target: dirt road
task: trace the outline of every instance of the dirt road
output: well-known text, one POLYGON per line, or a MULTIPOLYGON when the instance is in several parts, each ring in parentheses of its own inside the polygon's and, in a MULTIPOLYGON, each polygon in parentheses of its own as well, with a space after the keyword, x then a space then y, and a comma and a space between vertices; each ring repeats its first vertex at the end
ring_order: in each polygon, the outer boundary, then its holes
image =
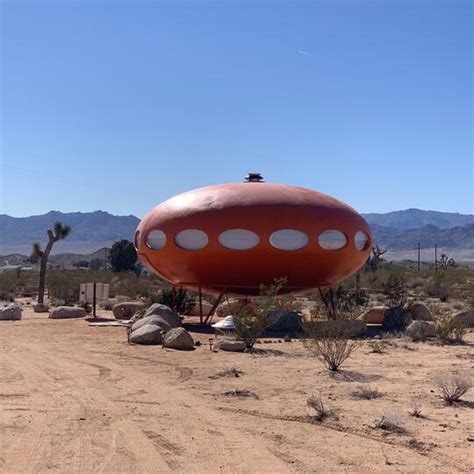
MULTIPOLYGON (((453 421, 461 417, 464 429, 449 439, 458 447, 453 451, 440 445, 427 449, 411 446, 407 438, 381 436, 355 423, 342 423, 338 418, 321 425, 309 423, 304 405, 310 379, 302 375, 316 362, 303 356, 301 347, 291 346, 292 357, 281 356, 253 357, 246 354, 211 353, 205 345, 190 353, 163 350, 159 347, 133 346, 127 344, 124 329, 89 327, 84 320, 51 320, 25 310, 22 322, 1 322, 0 333, 1 364, 0 369, 0 471, 7 473, 65 472, 69 473, 166 472, 278 473, 283 472, 350 472, 403 471, 470 472, 469 457, 473 443, 465 440, 473 428, 468 426, 473 409, 463 408, 452 414, 453 421), (243 385, 258 390, 259 399, 245 400, 222 396, 224 390, 243 385), (224 367, 236 365, 242 368, 244 375, 237 379, 209 378, 224 367)), ((334 395, 341 383, 320 376, 327 384, 315 388, 328 389, 334 395)), ((472 361, 465 361, 472 370, 472 361)))

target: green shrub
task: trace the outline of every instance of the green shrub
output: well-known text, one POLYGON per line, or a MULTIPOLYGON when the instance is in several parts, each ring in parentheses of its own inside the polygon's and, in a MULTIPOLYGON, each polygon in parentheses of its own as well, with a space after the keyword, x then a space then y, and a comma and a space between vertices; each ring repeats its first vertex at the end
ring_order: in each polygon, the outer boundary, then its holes
POLYGON ((408 293, 407 290, 406 281, 402 274, 393 274, 389 276, 387 282, 383 286, 384 292, 386 296, 391 307, 399 307, 401 308, 406 305, 408 293))
POLYGON ((165 305, 172 309, 172 310, 178 314, 186 314, 190 312, 194 306, 196 301, 196 298, 186 290, 181 288, 178 289, 174 288, 169 289, 162 289, 157 295, 153 296, 152 295, 147 298, 145 306, 147 307, 157 303, 165 305))
POLYGON ((398 306, 394 306, 385 311, 384 315, 383 324, 383 329, 391 331, 401 331, 405 330, 408 325, 412 322, 412 319, 408 312, 402 307, 398 306))

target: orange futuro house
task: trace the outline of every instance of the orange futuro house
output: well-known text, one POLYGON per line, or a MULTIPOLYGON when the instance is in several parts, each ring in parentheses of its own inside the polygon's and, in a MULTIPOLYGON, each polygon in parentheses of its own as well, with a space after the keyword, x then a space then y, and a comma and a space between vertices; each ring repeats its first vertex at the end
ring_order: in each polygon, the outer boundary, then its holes
POLYGON ((354 274, 367 261, 371 246, 370 230, 366 221, 350 206, 327 195, 308 189, 287 185, 265 183, 258 173, 247 174, 246 182, 216 185, 189 191, 171 198, 151 210, 139 224, 134 239, 139 258, 147 268, 174 285, 190 289, 213 293, 258 294, 261 285, 270 285, 277 277, 287 277, 286 291, 290 292, 330 286, 354 274))

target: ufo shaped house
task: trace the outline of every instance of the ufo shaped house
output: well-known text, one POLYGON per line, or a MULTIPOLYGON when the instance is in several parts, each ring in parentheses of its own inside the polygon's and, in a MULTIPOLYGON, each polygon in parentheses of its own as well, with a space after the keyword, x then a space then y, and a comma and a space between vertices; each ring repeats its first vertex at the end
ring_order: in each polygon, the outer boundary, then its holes
POLYGON ((308 189, 288 185, 264 183, 259 175, 248 175, 247 182, 216 185, 193 190, 173 197, 152 209, 139 224, 134 237, 134 241, 140 260, 150 270, 176 286, 213 293, 258 294, 261 285, 270 285, 276 278, 287 277, 286 292, 328 287, 354 274, 368 258, 371 246, 370 230, 366 221, 350 206, 327 195, 308 189))

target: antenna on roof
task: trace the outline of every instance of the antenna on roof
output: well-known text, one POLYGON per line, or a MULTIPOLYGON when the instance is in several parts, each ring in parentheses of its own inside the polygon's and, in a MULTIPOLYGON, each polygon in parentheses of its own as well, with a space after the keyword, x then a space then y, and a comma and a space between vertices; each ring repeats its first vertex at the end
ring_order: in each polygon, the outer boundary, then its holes
POLYGON ((250 172, 252 173, 248 173, 245 178, 245 182, 264 182, 264 180, 261 174, 262 173, 258 173, 250 172))

